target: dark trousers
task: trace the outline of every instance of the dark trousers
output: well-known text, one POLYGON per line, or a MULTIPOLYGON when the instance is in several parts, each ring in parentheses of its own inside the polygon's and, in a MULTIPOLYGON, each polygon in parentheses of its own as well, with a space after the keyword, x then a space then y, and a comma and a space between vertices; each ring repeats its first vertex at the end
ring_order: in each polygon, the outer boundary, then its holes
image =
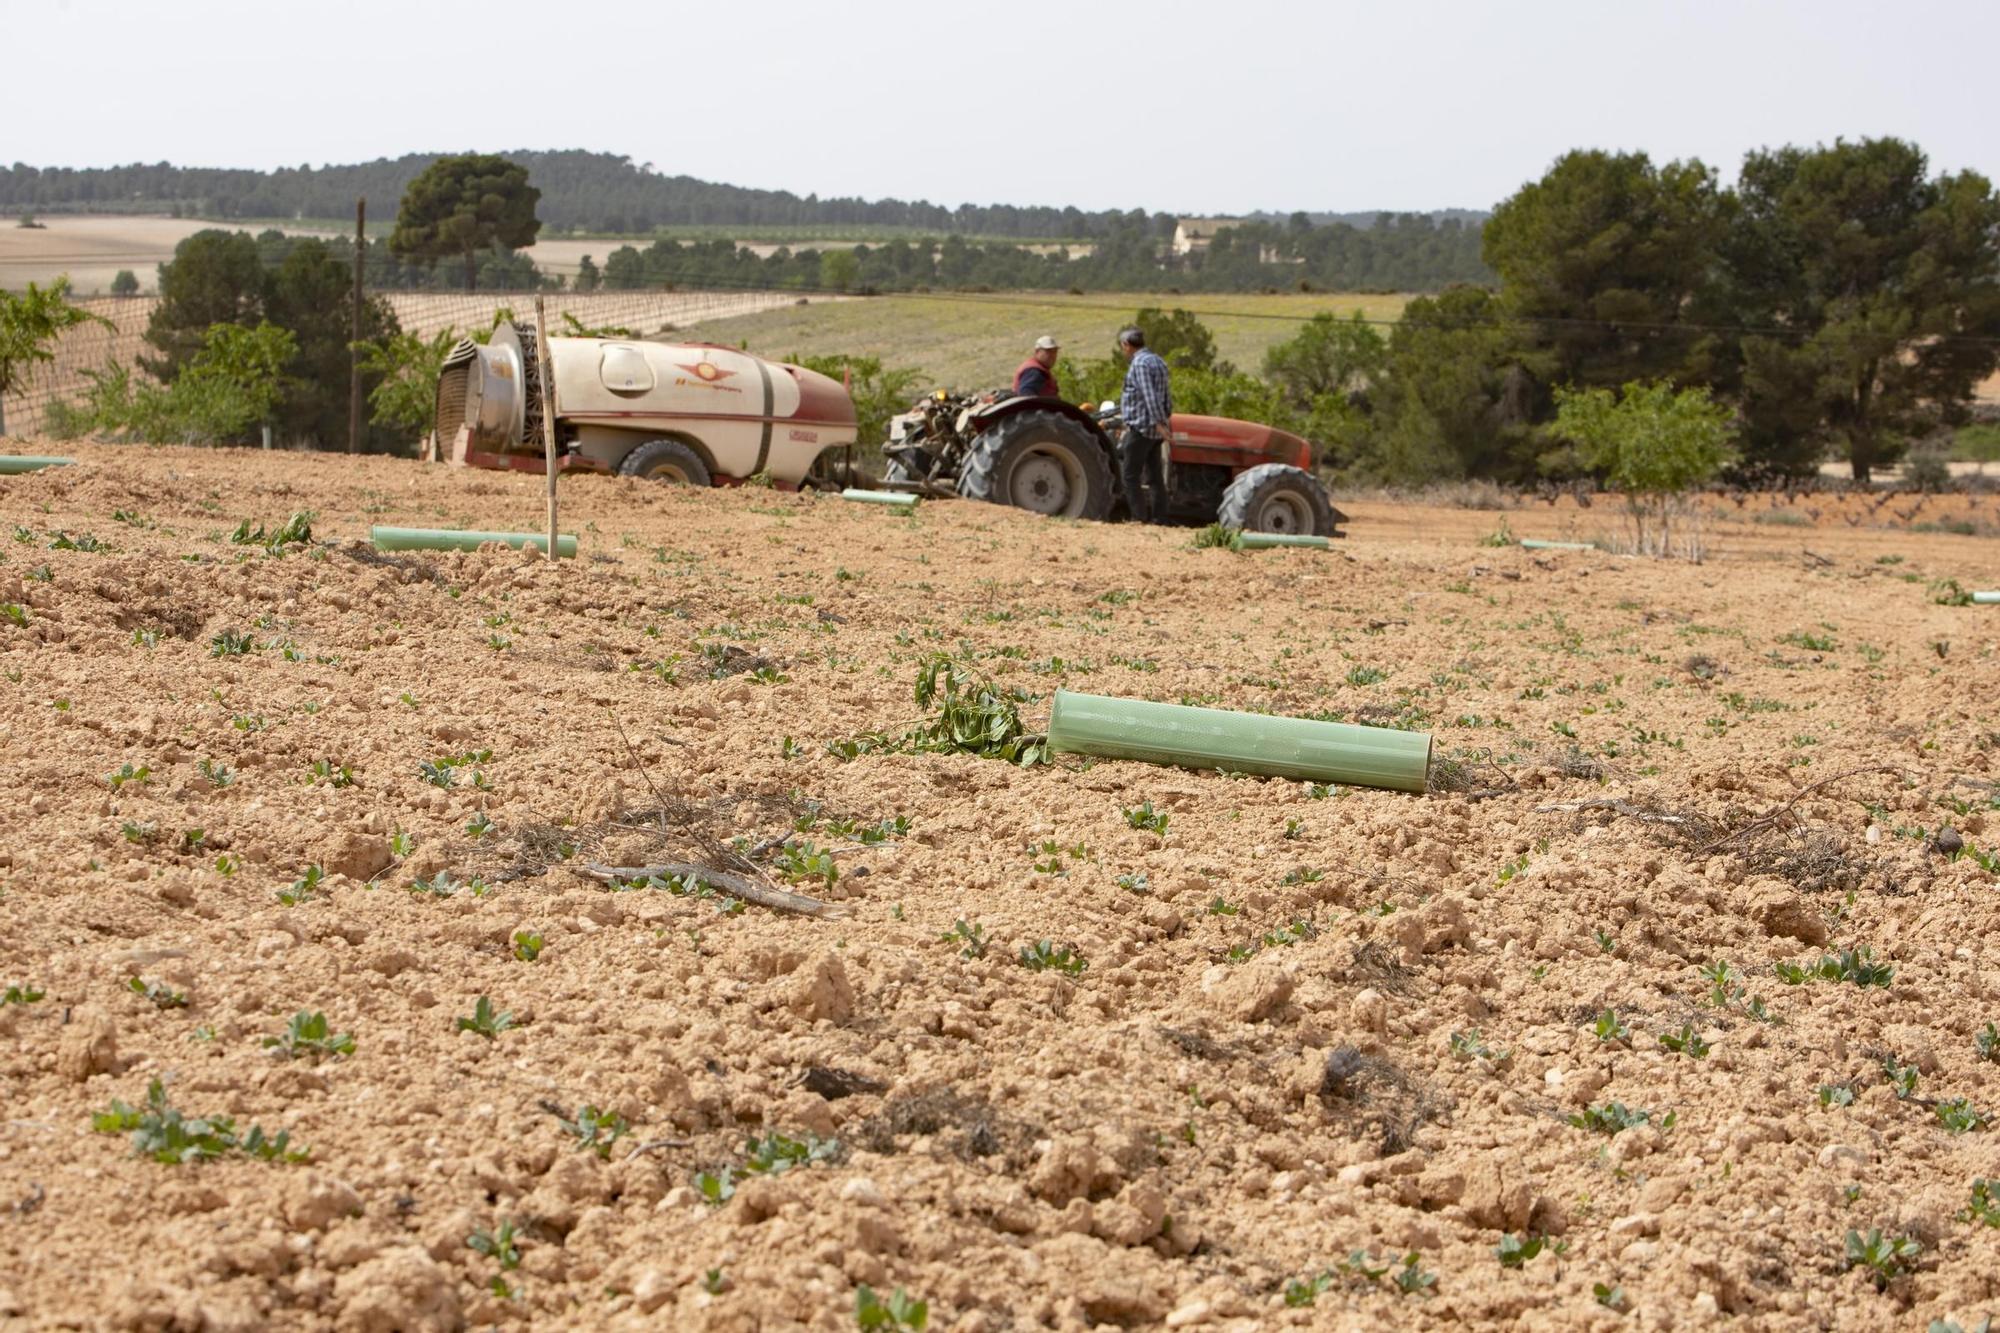
POLYGON ((1166 516, 1167 502, 1161 440, 1127 428, 1117 448, 1123 488, 1132 519, 1144 523, 1158 522, 1166 516))

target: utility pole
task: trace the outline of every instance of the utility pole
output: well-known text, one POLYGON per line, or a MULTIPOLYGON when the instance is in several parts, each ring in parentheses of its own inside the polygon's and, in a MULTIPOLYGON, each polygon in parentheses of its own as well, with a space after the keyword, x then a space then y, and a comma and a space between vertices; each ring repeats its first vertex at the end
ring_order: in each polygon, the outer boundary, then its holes
POLYGON ((357 199, 350 357, 351 361, 349 454, 358 454, 361 445, 363 401, 360 342, 363 334, 365 251, 365 197, 357 199))

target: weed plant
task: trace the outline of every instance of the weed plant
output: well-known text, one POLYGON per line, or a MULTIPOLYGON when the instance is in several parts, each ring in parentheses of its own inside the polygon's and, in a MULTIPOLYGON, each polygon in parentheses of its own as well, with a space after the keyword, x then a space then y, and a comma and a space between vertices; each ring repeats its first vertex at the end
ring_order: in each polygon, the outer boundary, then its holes
POLYGON ((137 1154, 165 1164, 181 1165, 235 1155, 266 1161, 297 1162, 307 1160, 308 1152, 290 1147, 289 1131, 281 1131, 274 1136, 255 1126, 239 1136, 230 1116, 188 1117, 170 1104, 163 1083, 157 1078, 150 1081, 146 1102, 137 1109, 114 1099, 109 1110, 93 1116, 92 1127, 96 1133, 127 1133, 137 1154))

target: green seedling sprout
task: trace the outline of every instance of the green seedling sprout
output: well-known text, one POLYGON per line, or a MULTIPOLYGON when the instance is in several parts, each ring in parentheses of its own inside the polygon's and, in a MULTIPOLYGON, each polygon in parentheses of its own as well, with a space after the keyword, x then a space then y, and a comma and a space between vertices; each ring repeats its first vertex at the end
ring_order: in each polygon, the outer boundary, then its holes
POLYGON ((317 898, 319 887, 324 877, 323 867, 316 863, 308 865, 300 876, 287 889, 279 891, 276 896, 281 905, 294 906, 317 898))
POLYGON ((130 763, 124 763, 118 770, 106 775, 106 781, 113 791, 119 791, 129 783, 143 786, 150 783, 150 767, 143 765, 136 767, 130 763))
POLYGON ((1711 1044, 1695 1031, 1691 1024, 1686 1024, 1676 1033, 1661 1034, 1657 1040, 1663 1049, 1698 1059, 1705 1057, 1711 1049, 1711 1044))
POLYGON ((1080 976, 1088 967, 1087 961, 1068 946, 1057 949, 1050 940, 1043 939, 1030 946, 1023 946, 1019 953, 1019 964, 1031 971, 1055 970, 1071 977, 1080 976))
POLYGON ((1516 1269, 1521 1268, 1538 1256, 1545 1248, 1547 1243, 1544 1237, 1533 1234, 1517 1237, 1510 1233, 1505 1235, 1496 1247, 1495 1253, 1503 1268, 1516 1269))
POLYGON ((1884 1289, 1899 1276, 1913 1266, 1922 1248, 1919 1242, 1907 1237, 1885 1237, 1880 1229, 1871 1229, 1865 1237, 1853 1229, 1847 1233, 1844 1250, 1846 1269, 1865 1268, 1878 1291, 1884 1289))
POLYGON ((352 1034, 331 1033, 325 1013, 302 1011, 294 1014, 283 1034, 263 1039, 262 1046, 287 1059, 307 1058, 316 1063, 319 1059, 350 1055, 356 1049, 352 1034))
POLYGON ((1651 1111, 1629 1108, 1618 1102, 1610 1102, 1598 1106, 1586 1107, 1584 1111, 1568 1118, 1569 1125, 1591 1131, 1613 1134, 1626 1129, 1649 1124, 1655 1125, 1663 1132, 1671 1129, 1676 1122, 1677 1113, 1670 1112, 1656 1121, 1651 1111))
POLYGON ((128 979, 127 988, 162 1010, 187 1007, 189 1001, 185 992, 176 991, 162 982, 148 980, 134 976, 128 979))
POLYGON ((456 1019, 455 1030, 473 1032, 490 1040, 514 1026, 513 1014, 506 1011, 495 1011, 489 997, 482 995, 477 999, 472 1017, 460 1017, 456 1019))
POLYGON ((960 918, 955 920, 953 928, 939 936, 941 942, 962 944, 958 954, 968 960, 982 958, 988 949, 983 925, 960 918))
POLYGON ((629 1132, 629 1125, 624 1117, 613 1112, 602 1111, 593 1105, 585 1105, 578 1108, 574 1119, 558 1117, 559 1122, 565 1130, 578 1140, 578 1149, 592 1151, 602 1160, 609 1160, 612 1145, 629 1132))
POLYGON ((856 1325, 859 1330, 907 1330, 911 1333, 918 1333, 928 1327, 928 1303, 911 1297, 899 1286, 887 1300, 883 1300, 865 1282, 857 1287, 855 1313, 856 1325))
POLYGON ((497 1260, 503 1271, 511 1271, 518 1267, 521 1259, 517 1244, 517 1228, 513 1219, 506 1219, 492 1230, 475 1230, 467 1239, 467 1246, 483 1256, 497 1260))

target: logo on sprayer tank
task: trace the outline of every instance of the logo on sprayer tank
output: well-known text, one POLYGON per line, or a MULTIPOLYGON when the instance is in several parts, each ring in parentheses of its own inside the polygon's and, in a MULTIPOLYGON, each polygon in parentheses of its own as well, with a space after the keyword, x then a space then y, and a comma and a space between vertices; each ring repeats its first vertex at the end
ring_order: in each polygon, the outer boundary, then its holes
POLYGON ((678 377, 675 382, 677 386, 709 388, 724 392, 741 393, 741 388, 723 384, 719 382, 734 377, 738 372, 722 369, 706 361, 696 363, 677 363, 681 369, 689 373, 694 378, 678 377))

